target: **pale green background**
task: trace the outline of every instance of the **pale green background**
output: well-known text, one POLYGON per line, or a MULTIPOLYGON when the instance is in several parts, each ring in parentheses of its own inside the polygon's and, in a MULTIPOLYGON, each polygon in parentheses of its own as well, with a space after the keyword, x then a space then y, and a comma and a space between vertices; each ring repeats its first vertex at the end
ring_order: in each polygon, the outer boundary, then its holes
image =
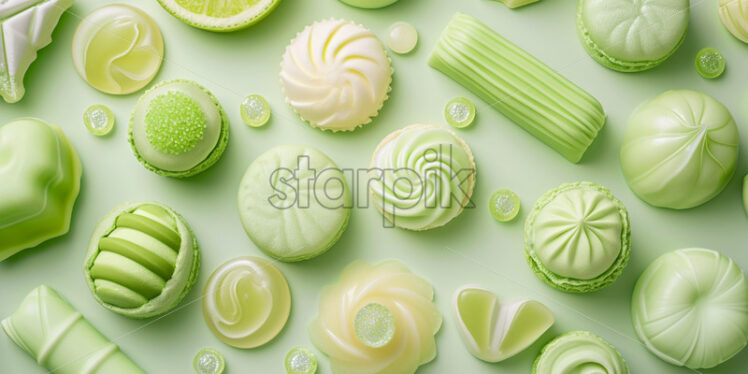
MULTIPOLYGON (((284 0, 273 14, 256 26, 227 35, 196 30, 171 17, 153 0, 123 1, 144 8, 161 27, 166 43, 166 59, 157 80, 187 77, 205 85, 221 100, 231 119, 231 140, 224 157, 210 170, 190 180, 167 179, 148 172, 133 158, 126 140, 126 123, 138 94, 122 97, 105 96, 86 85, 76 74, 70 56, 71 39, 80 18, 104 2, 92 0, 79 0, 62 18, 51 45, 42 50, 26 79, 27 95, 18 105, 0 104, 0 123, 23 116, 39 117, 62 126, 80 154, 84 168, 82 187, 69 234, 0 263, 0 317, 9 315, 27 292, 43 282, 53 286, 108 337, 114 339, 143 369, 153 373, 189 373, 194 353, 203 346, 214 346, 225 354, 230 373, 281 373, 284 354, 294 345, 310 345, 305 327, 315 314, 320 287, 335 281, 343 267, 356 258, 373 262, 396 257, 434 284, 437 304, 446 319, 437 337, 438 357, 418 373, 526 373, 543 344, 562 332, 583 328, 601 335, 619 349, 635 373, 687 373, 654 357, 638 342, 630 321, 630 295, 636 279, 650 261, 668 250, 697 246, 720 250, 748 270, 748 220, 741 204, 741 181, 748 168, 748 156, 742 153, 737 176, 720 196, 702 207, 680 212, 652 208, 639 201, 625 185, 618 163, 618 150, 627 116, 641 102, 672 87, 698 89, 713 95, 729 107, 739 123, 743 147, 748 143, 748 81, 748 46, 735 39, 720 25, 714 0, 693 1, 689 35, 680 50, 661 67, 644 73, 624 74, 604 69, 585 54, 575 32, 575 1, 548 0, 513 11, 492 0, 405 0, 382 10, 357 10, 334 0, 284 0), (343 168, 365 168, 376 145, 387 133, 413 123, 443 124, 442 107, 453 96, 465 96, 476 102, 479 115, 473 127, 458 131, 472 147, 478 166, 478 182, 474 196, 478 208, 466 211, 445 228, 419 233, 383 228, 381 217, 374 208, 353 210, 347 233, 328 253, 312 261, 278 265, 289 281, 293 297, 292 315, 284 331, 269 344, 254 350, 238 350, 218 342, 203 322, 199 298, 208 275, 218 265, 238 255, 262 255, 242 231, 235 202, 238 184, 249 162, 273 145, 302 142, 321 148, 343 168), (606 126, 579 165, 573 165, 535 139, 442 74, 427 67, 426 60, 442 28, 457 10, 474 15, 596 96, 610 115, 606 126), (352 133, 333 134, 316 130, 298 120, 283 100, 278 81, 278 66, 287 42, 307 24, 326 17, 341 17, 362 23, 383 38, 390 23, 403 20, 413 23, 421 33, 420 45, 410 56, 391 56, 396 71, 391 97, 374 123, 352 133), (160 319, 141 321, 124 318, 100 307, 90 295, 80 270, 90 234, 97 220, 119 203, 137 199, 152 199, 170 205, 185 216, 198 236, 203 258, 199 281, 179 310, 160 319), (566 295, 543 284, 526 266, 522 250, 522 222, 537 197, 564 182, 592 180, 608 187, 628 206, 632 222, 632 260, 617 282, 603 291, 585 295, 566 295), (478 283, 496 292, 503 301, 527 296, 544 302, 554 311, 557 321, 550 331, 522 354, 496 365, 475 360, 464 348, 457 333, 450 308, 452 292, 465 283, 478 283), (491 191, 508 187, 518 192, 524 205, 520 218, 506 225, 493 221, 486 207, 491 191), (249 93, 261 93, 271 103, 274 118, 264 129, 247 128, 239 119, 238 104, 249 93), (85 107, 95 103, 108 104, 119 120, 113 134, 104 139, 89 135, 80 119, 85 107), (692 68, 696 52, 707 45, 721 49, 729 63, 727 73, 717 81, 705 81, 692 68)), ((4 335, 0 339, 0 373, 40 373, 44 372, 4 335)), ((748 349, 729 362, 705 373, 746 373, 748 349)), ((327 358, 320 354, 320 373, 330 374, 327 358)))

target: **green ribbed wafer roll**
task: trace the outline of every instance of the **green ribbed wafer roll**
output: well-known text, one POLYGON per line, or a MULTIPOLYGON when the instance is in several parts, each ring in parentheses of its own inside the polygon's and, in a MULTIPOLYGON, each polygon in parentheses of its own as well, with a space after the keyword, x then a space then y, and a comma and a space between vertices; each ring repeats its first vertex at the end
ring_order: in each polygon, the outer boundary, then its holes
POLYGON ((45 285, 41 285, 30 292, 11 316, 2 321, 2 328, 11 340, 35 359, 40 365, 57 374, 132 374, 145 373, 132 360, 121 351, 117 345, 111 342, 97 330, 76 310, 53 289, 45 285))
POLYGON ((473 17, 457 12, 443 32, 429 60, 429 65, 445 74, 480 97, 516 123, 572 162, 578 163, 605 123, 605 114, 600 103, 589 94, 536 58, 503 37, 473 17))
POLYGON ((197 242, 192 232, 180 215, 164 205, 148 202, 132 202, 117 207, 99 222, 93 233, 84 265, 85 278, 96 300, 107 309, 132 318, 146 318, 162 314, 176 307, 190 290, 198 275, 200 258, 197 242))

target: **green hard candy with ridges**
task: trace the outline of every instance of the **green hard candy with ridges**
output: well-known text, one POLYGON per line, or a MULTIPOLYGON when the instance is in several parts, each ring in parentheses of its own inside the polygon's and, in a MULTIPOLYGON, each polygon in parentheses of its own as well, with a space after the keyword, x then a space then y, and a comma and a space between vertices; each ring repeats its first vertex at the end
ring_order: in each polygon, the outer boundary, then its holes
POLYGON ((184 219, 170 208, 156 203, 140 202, 131 202, 116 208, 100 221, 93 233, 84 264, 84 275, 94 298, 104 307, 117 313, 133 318, 147 318, 165 313, 177 306, 189 291, 196 280, 199 271, 200 255, 196 239, 184 219))
POLYGON ((192 81, 178 79, 159 83, 147 91, 138 101, 131 115, 128 138, 135 156, 147 169, 157 174, 170 177, 182 178, 195 175, 208 169, 220 159, 228 143, 229 133, 228 117, 215 96, 203 87, 192 81))
POLYGON ((0 257, 1 261, 24 249, 31 248, 51 238, 59 236, 68 232, 74 204, 79 192, 82 168, 77 153, 60 128, 38 119, 26 118, 10 122, 0 127, 0 189, 0 257))

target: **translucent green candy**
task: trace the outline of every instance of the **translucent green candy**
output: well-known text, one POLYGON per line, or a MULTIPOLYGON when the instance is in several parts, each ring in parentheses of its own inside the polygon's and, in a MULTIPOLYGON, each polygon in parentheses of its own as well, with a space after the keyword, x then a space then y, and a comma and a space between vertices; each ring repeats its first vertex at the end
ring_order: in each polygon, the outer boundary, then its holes
POLYGON ((316 357, 312 351, 304 347, 299 346, 292 349, 288 352, 285 358, 285 366, 287 374, 314 374, 317 370, 317 361, 316 357))
POLYGON ((489 208, 492 215, 498 222, 505 222, 513 220, 518 215, 520 208, 520 201, 516 193, 510 190, 503 189, 495 192, 492 195, 489 202, 489 208))
POLYGON ((497 0, 503 2, 506 6, 513 9, 514 8, 521 7, 538 1, 540 0, 497 0))
POLYGON ((449 124, 457 128, 463 128, 472 124, 476 114, 476 109, 473 103, 469 100, 463 97, 456 97, 448 102, 444 110, 444 114, 446 119, 449 124))
POLYGON ((242 119, 249 127, 260 127, 264 125, 269 121, 271 113, 270 107, 267 101, 262 96, 253 94, 248 96, 242 101, 240 109, 242 119))
POLYGON ((97 136, 104 136, 110 133, 114 126, 115 121, 115 117, 111 109, 104 105, 93 105, 87 108, 83 115, 83 120, 88 131, 97 136))
POLYGON ((396 22, 390 26, 387 36, 387 45, 392 51, 398 54, 406 54, 412 51, 416 46, 418 42, 418 33, 416 29, 412 24, 405 22, 396 22))
POLYGON ((354 328, 357 336, 361 342, 367 346, 374 348, 382 347, 388 344, 393 338, 395 331, 395 321, 393 315, 387 307, 377 303, 369 303, 360 309, 357 313, 354 320, 354 328))
POLYGON ((695 66, 698 73, 703 77, 707 79, 715 79, 722 75, 725 70, 726 65, 725 60, 720 51, 714 48, 708 47, 699 51, 695 60, 695 66))
POLYGON ((225 361, 224 357, 220 352, 213 348, 203 348, 195 355, 193 362, 193 366, 197 374, 222 374, 225 368, 225 361))
POLYGON ((473 17, 459 12, 452 19, 442 34, 436 47, 429 60, 429 65, 445 74, 470 90, 523 128, 571 161, 578 162, 604 125, 606 117, 599 102, 589 94, 528 53, 501 36, 473 17))

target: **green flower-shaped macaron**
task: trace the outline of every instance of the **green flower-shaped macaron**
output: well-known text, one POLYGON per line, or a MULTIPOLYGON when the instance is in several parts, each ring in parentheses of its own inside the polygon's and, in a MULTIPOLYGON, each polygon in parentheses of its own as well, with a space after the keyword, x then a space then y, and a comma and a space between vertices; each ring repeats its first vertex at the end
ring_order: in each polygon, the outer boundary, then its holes
POLYGON ((0 127, 0 261, 24 249, 33 247, 48 239, 62 235, 68 231, 74 203, 78 195, 82 168, 77 153, 60 128, 37 119, 27 118, 13 121, 0 127))
POLYGON ((211 93, 196 83, 186 80, 173 80, 160 83, 149 90, 138 100, 131 117, 129 131, 129 139, 133 152, 139 161, 149 170, 160 175, 180 178, 187 177, 200 173, 215 164, 222 155, 228 143, 229 131, 228 119, 221 105, 211 93))

